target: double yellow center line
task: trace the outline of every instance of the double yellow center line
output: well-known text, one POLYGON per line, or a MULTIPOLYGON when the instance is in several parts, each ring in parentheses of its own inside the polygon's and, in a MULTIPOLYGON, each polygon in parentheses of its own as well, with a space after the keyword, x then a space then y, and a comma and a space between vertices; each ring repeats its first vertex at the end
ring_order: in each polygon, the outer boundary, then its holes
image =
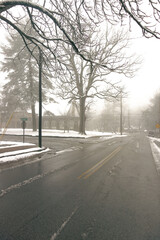
POLYGON ((100 161, 91 168, 86 171, 79 176, 78 179, 83 179, 81 178, 86 179, 89 177, 93 174, 99 169, 113 157, 123 148, 120 146, 117 148, 105 158, 100 161))

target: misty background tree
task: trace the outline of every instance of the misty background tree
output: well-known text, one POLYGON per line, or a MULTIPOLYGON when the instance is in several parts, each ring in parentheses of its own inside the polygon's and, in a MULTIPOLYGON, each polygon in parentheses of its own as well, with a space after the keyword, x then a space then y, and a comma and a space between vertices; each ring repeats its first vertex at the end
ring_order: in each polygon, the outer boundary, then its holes
MULTIPOLYGON (((38 93, 38 68, 37 64, 35 60, 28 51, 24 45, 20 35, 17 33, 12 35, 12 37, 7 37, 7 43, 3 46, 1 46, 1 51, 4 56, 4 60, 1 64, 1 71, 6 72, 6 82, 3 87, 2 96, 2 100, 1 109, 7 121, 11 113, 17 110, 22 110, 24 111, 31 110, 32 114, 32 127, 35 132, 37 128, 36 123, 36 113, 35 108, 39 98, 38 93)), ((53 102, 53 97, 49 96, 52 94, 53 86, 51 79, 49 75, 44 69, 43 72, 45 71, 45 74, 43 74, 43 81, 42 86, 43 90, 42 92, 43 104, 48 103, 52 100, 53 102)))
POLYGON ((152 130, 156 132, 157 132, 157 136, 159 134, 160 136, 160 89, 153 97, 150 101, 150 103, 148 107, 142 112, 142 117, 144 128, 147 130, 152 130))
POLYGON ((57 70, 55 75, 56 79, 55 84, 57 88, 57 95, 66 100, 67 98, 69 102, 76 101, 79 109, 80 120, 79 133, 85 134, 85 122, 86 118, 85 113, 88 107, 92 103, 94 98, 106 99, 107 100, 112 100, 118 97, 121 91, 119 76, 121 73, 127 77, 133 77, 134 73, 137 68, 138 60, 135 56, 127 54, 127 49, 129 40, 126 33, 122 31, 116 31, 110 28, 108 28, 104 34, 90 32, 90 37, 85 44, 86 51, 86 55, 88 59, 93 59, 96 64, 92 62, 86 61, 81 58, 75 54, 71 47, 67 47, 63 44, 61 48, 63 48, 64 53, 62 53, 60 61, 65 64, 65 68, 60 68, 58 72, 57 70))

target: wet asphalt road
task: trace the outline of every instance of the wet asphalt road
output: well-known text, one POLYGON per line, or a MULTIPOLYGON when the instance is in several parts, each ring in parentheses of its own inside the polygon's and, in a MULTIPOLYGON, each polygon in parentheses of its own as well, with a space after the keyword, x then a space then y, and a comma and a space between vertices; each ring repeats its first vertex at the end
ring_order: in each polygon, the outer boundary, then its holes
POLYGON ((73 150, 56 155, 52 151, 41 158, 28 163, 24 165, 0 171, 0 240, 81 240, 85 239, 90 240, 160 240, 160 176, 158 175, 152 155, 149 142, 147 137, 143 135, 138 134, 133 136, 108 140, 92 139, 75 144, 73 150))

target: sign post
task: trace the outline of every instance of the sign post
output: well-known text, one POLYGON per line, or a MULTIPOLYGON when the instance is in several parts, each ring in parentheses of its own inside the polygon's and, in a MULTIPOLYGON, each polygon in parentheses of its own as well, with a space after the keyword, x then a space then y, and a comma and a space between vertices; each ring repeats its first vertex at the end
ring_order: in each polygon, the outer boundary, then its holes
POLYGON ((29 119, 27 118, 21 118, 22 123, 21 124, 23 131, 23 144, 25 141, 25 135, 26 121, 29 119))
POLYGON ((40 47, 39 49, 39 146, 41 149, 42 145, 42 53, 40 47))

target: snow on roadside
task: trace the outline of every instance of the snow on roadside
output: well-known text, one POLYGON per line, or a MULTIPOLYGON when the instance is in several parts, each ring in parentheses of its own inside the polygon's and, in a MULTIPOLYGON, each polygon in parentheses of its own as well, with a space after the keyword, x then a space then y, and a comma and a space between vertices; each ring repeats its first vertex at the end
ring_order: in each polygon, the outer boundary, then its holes
POLYGON ((156 140, 156 141, 160 142, 160 139, 149 137, 150 141, 151 148, 152 152, 156 165, 158 171, 160 174, 160 149, 156 144, 154 141, 156 140))
POLYGON ((0 154, 0 163, 8 162, 12 162, 25 159, 27 158, 34 157, 38 156, 39 154, 48 152, 49 151, 48 147, 47 149, 43 149, 39 148, 36 147, 36 148, 27 149, 23 150, 19 150, 11 152, 5 153, 0 154))

